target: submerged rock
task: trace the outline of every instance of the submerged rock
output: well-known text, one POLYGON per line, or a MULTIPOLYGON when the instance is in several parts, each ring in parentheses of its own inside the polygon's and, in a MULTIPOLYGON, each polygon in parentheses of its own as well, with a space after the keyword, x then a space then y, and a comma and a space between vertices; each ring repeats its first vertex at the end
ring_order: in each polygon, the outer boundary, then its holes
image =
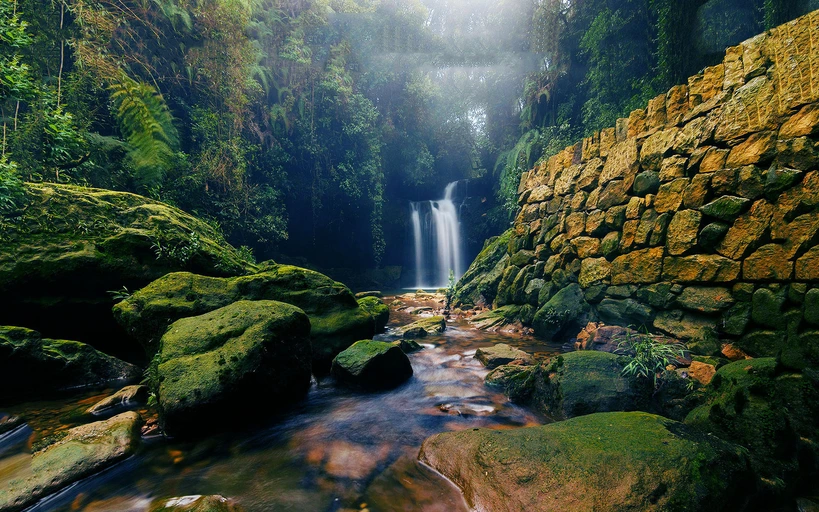
POLYGON ((442 333, 446 328, 446 319, 442 316, 432 316, 434 317, 424 318, 402 327, 397 328, 394 333, 399 336, 414 339, 442 333))
POLYGON ((528 353, 505 344, 501 343, 488 347, 477 348, 475 356, 483 365, 489 369, 493 369, 499 366, 508 364, 514 361, 519 361, 524 364, 533 364, 534 360, 528 353))
POLYGON ((208 224, 172 206, 135 194, 67 185, 26 183, 25 188, 29 204, 15 221, 2 224, 0 235, 3 249, 0 253, 0 296, 15 298, 0 309, 0 322, 26 326, 39 330, 46 336, 105 342, 119 330, 110 317, 111 296, 108 291, 139 288, 169 272, 183 270, 209 275, 225 276, 242 274, 253 267, 208 224))
POLYGON ((706 388, 706 403, 690 412, 685 419, 685 423, 748 448, 754 468, 762 478, 763 487, 774 487, 770 491, 776 494, 787 491, 782 487, 786 481, 795 488, 806 475, 817 469, 817 451, 816 444, 819 440, 819 384, 813 375, 786 371, 773 357, 735 361, 720 368, 706 388))
POLYGON ((745 450, 668 419, 641 412, 615 412, 594 414, 537 427, 502 430, 475 429, 438 434, 427 439, 421 449, 419 458, 457 484, 473 509, 500 512, 570 510, 643 511, 726 511, 741 510, 751 480, 745 450))
POLYGON ((528 404, 557 420, 599 412, 639 410, 647 403, 649 391, 644 384, 622 375, 623 363, 622 358, 610 353, 593 351, 569 352, 554 358, 547 364, 528 367, 516 367, 500 366, 486 377, 486 382, 505 391, 515 402, 528 404))
POLYGON ((370 389, 387 389, 396 387, 412 376, 413 372, 409 359, 399 346, 392 343, 370 340, 360 340, 339 354, 333 361, 331 372, 338 380, 370 389))
POLYGON ((196 495, 187 496, 158 500, 151 505, 149 512, 242 512, 244 509, 231 500, 220 495, 210 495, 208 496, 196 495))
POLYGON ((70 429, 61 439, 34 454, 29 461, 10 473, 0 473, 0 510, 11 512, 22 510, 43 498, 68 486, 73 483, 96 473, 130 456, 138 447, 140 420, 136 412, 126 412, 106 420, 84 425, 70 429))
POLYGON ((356 340, 374 336, 375 322, 372 315, 360 305, 347 287, 318 272, 287 265, 270 264, 259 273, 233 278, 216 278, 187 273, 171 273, 153 282, 130 297, 114 306, 114 314, 118 322, 152 354, 157 351, 157 343, 170 324, 179 319, 203 314, 241 300, 272 300, 292 304, 309 315, 311 327, 312 357, 318 366, 328 368, 333 357, 356 340))
POLYGON ((379 297, 373 296, 367 296, 358 299, 358 304, 369 313, 375 319, 375 329, 377 333, 383 332, 389 320, 390 312, 389 306, 386 305, 379 297))
POLYGON ((310 384, 311 366, 308 317, 293 305, 272 301, 240 301, 202 315, 182 319, 173 323, 160 341, 160 348, 152 364, 155 377, 152 387, 156 391, 162 425, 170 434, 192 434, 219 423, 220 418, 235 422, 256 414, 264 414, 280 405, 293 402, 306 392, 310 384), (265 406, 259 407, 259 398, 264 396, 265 406))
POLYGON ((38 332, 29 329, 18 327, 0 326, 0 400, 7 401, 42 396, 63 389, 119 383, 140 378, 142 373, 137 367, 101 352, 86 344, 74 341, 42 338, 38 332))
POLYGON ((146 404, 148 400, 149 394, 148 387, 143 385, 133 385, 123 388, 114 394, 102 400, 86 410, 86 414, 95 415, 104 415, 116 410, 128 407, 134 407, 146 404))

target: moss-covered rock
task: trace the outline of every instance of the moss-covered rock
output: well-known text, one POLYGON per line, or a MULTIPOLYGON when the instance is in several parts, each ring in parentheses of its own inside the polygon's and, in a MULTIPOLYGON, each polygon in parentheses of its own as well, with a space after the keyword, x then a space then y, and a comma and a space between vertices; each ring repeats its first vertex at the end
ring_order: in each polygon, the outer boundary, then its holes
POLYGON ((533 326, 535 333, 548 339, 556 340, 562 336, 567 337, 575 334, 592 320, 592 313, 590 305, 586 302, 582 288, 575 282, 563 288, 547 301, 534 315, 533 326))
POLYGON ((151 505, 149 512, 242 512, 244 509, 231 500, 219 495, 211 495, 207 496, 197 495, 193 495, 157 500, 151 505))
MULTIPOLYGON (((530 367, 530 376, 524 377, 528 382, 528 390, 522 389, 516 391, 518 402, 528 404, 555 419, 564 419, 598 412, 629 411, 648 408, 649 393, 646 383, 634 380, 623 376, 624 358, 611 353, 594 351, 575 351, 555 357, 547 364, 530 367)), ((525 379, 516 375, 514 379, 525 379)))
POLYGON ((409 359, 399 346, 392 343, 370 340, 360 340, 342 352, 333 360, 331 373, 340 381, 370 389, 388 389, 396 387, 412 376, 413 372, 409 359))
POLYGON ((475 259, 456 285, 453 301, 453 305, 457 307, 465 305, 475 305, 481 303, 492 304, 497 295, 498 287, 500 283, 509 258, 507 253, 513 230, 509 229, 500 236, 491 238, 486 242, 483 249, 475 259))
POLYGON ((147 386, 143 385, 131 385, 123 388, 112 395, 98 402, 86 410, 86 414, 96 416, 109 415, 115 411, 120 411, 126 408, 134 408, 147 403, 149 396, 149 391, 147 386))
POLYGON ((35 454, 28 460, 8 471, 0 472, 0 510, 11 512, 22 510, 46 496, 66 487, 71 484, 102 470, 131 455, 137 448, 140 440, 139 429, 141 422, 138 414, 134 412, 126 412, 106 420, 76 427, 68 431, 64 437, 35 454))
POLYGON ((226 420, 236 422, 256 412, 265 413, 278 405, 290 403, 301 397, 310 386, 311 364, 309 334, 311 326, 306 315, 293 305, 273 301, 240 301, 199 316, 184 318, 173 323, 161 340, 159 350, 152 364, 152 386, 157 396, 161 422, 166 431, 173 434, 190 434, 226 420), (265 396, 266 407, 258 407, 259 396, 265 396))
POLYGON ((74 341, 42 338, 39 332, 24 328, 4 326, 0 326, 0 401, 5 402, 43 396, 62 389, 113 384, 138 379, 141 375, 139 368, 103 353, 86 344, 74 341))
POLYGON ((399 339, 391 343, 397 346, 406 354, 414 353, 423 349, 424 347, 415 341, 411 339, 399 339))
POLYGON ((482 330, 493 331, 499 330, 508 325, 517 323, 519 322, 524 325, 528 325, 531 323, 535 310, 532 306, 528 305, 521 306, 513 305, 508 305, 484 311, 473 317, 469 321, 475 327, 482 330))
POLYGON ((383 332, 389 320, 390 311, 388 306, 379 297, 373 296, 367 296, 358 299, 358 304, 369 313, 374 319, 376 332, 383 332))
POLYGON ((479 360, 483 365, 489 369, 493 369, 499 366, 508 364, 516 360, 526 364, 534 364, 534 359, 526 352, 503 343, 499 343, 492 346, 478 348, 475 354, 475 358, 479 360))
POLYGON ((0 295, 15 298, 0 309, 0 322, 27 326, 41 331, 45 336, 104 342, 115 333, 120 333, 110 316, 111 290, 136 289, 171 271, 186 270, 207 275, 226 276, 243 274, 254 266, 244 260, 241 253, 225 242, 219 232, 208 224, 174 207, 135 194, 64 185, 26 183, 28 201, 20 217, 0 224, 0 295))
POLYGON ((419 338, 442 333, 446 328, 446 319, 442 316, 434 316, 423 318, 405 326, 400 327, 395 330, 396 335, 412 339, 419 338))
POLYGON ((784 482, 792 486, 800 484, 800 479, 816 468, 816 443, 819 439, 819 388, 815 377, 808 374, 788 372, 773 358, 760 358, 733 362, 720 368, 706 389, 706 403, 695 409, 686 417, 685 423, 748 448, 754 468, 772 493, 777 494, 785 491, 784 482))
POLYGON ((662 417, 639 412, 594 414, 543 426, 505 430, 472 429, 435 435, 425 440, 419 458, 454 482, 462 489, 469 505, 476 510, 509 511, 535 510, 678 511, 726 511, 741 510, 745 502, 749 478, 744 450, 662 417))
POLYGON ((157 351, 157 342, 171 323, 181 318, 200 315, 240 300, 273 300, 291 304, 301 309, 310 317, 313 358, 318 369, 327 369, 333 357, 358 339, 374 336, 375 322, 371 314, 361 306, 347 287, 317 272, 293 266, 269 264, 259 273, 231 278, 208 277, 190 273, 171 273, 151 283, 114 307, 114 316, 129 334, 141 342, 150 355, 157 351))

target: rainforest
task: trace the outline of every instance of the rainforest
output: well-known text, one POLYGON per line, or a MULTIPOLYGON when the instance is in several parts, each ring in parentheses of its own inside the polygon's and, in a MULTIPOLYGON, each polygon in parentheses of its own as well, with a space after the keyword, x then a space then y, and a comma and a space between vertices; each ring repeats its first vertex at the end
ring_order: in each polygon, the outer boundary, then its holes
POLYGON ((259 511, 819 511, 819 0, 0 0, 0 511, 254 512, 259 511))

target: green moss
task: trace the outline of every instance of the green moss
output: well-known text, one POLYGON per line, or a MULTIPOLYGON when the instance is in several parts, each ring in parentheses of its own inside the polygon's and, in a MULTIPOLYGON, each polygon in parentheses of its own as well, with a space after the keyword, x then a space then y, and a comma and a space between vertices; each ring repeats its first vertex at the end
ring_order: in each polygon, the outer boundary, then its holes
POLYGON ((640 412, 615 412, 594 414, 542 426, 501 431, 477 429, 439 434, 426 440, 421 449, 421 459, 460 485, 471 507, 486 510, 510 510, 555 509, 624 511, 628 510, 719 511, 736 510, 750 482, 744 450, 662 417, 640 412))
POLYGON ((409 360, 400 347, 392 343, 370 340, 360 340, 343 351, 332 361, 332 374, 341 381, 363 386, 372 389, 381 389, 395 387, 411 376, 413 372, 409 360))
POLYGON ((308 319, 302 311, 292 305, 271 301, 239 301, 203 315, 181 319, 173 323, 161 340, 159 351, 154 359, 155 377, 152 386, 157 395, 162 422, 166 429, 186 434, 217 423, 220 418, 236 421, 235 413, 248 418, 248 410, 262 411, 253 405, 261 392, 274 405, 289 403, 300 397, 309 386, 311 366, 308 319))
POLYGON ((442 316, 435 316, 420 319, 410 324, 396 329, 395 334, 399 336, 404 336, 409 338, 424 337, 442 333, 446 328, 446 319, 442 316))
POLYGON ((382 332, 385 328, 389 320, 389 307, 379 297, 373 296, 367 296, 358 299, 358 304, 374 318, 376 326, 376 332, 382 332))
POLYGON ((456 285, 453 301, 455 307, 477 304, 482 301, 488 304, 492 304, 496 296, 498 287, 508 260, 507 250, 514 230, 510 229, 499 236, 488 240, 481 251, 456 285))

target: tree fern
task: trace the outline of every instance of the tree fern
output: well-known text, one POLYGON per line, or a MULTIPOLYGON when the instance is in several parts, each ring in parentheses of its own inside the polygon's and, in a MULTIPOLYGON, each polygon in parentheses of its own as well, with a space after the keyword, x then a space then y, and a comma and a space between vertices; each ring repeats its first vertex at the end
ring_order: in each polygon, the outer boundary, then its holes
POLYGON ((128 156, 137 172, 137 179, 142 187, 148 188, 159 184, 165 172, 172 164, 178 145, 177 131, 173 124, 173 117, 162 97, 151 85, 137 82, 126 76, 122 76, 120 80, 110 84, 111 98, 115 106, 117 119, 120 130, 130 149, 128 156))

